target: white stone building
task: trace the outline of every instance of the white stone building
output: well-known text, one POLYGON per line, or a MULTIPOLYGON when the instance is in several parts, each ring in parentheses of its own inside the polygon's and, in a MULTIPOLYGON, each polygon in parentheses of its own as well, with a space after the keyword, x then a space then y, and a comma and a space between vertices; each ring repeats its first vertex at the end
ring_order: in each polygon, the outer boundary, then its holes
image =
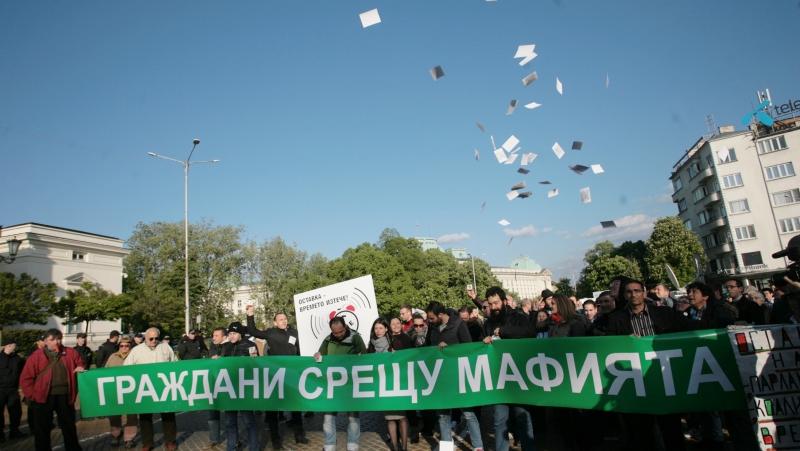
MULTIPOLYGON (((104 289, 116 293, 122 293, 123 259, 129 252, 123 245, 123 241, 118 238, 36 223, 27 223, 0 228, 0 254, 8 256, 8 241, 15 238, 22 242, 15 261, 11 263, 0 263, 0 271, 12 273, 16 275, 26 273, 44 283, 55 283, 58 288, 56 297, 64 296, 68 290, 78 289, 83 282, 88 281, 97 284, 104 289)), ((58 328, 64 333, 66 346, 74 344, 76 334, 84 329, 84 324, 70 325, 63 325, 63 319, 52 316, 46 325, 13 325, 8 328, 58 328)), ((109 331, 120 328, 120 320, 115 321, 95 321, 90 324, 89 342, 94 349, 108 338, 109 331)))
POLYGON ((544 289, 553 289, 552 280, 552 274, 549 270, 544 269, 533 260, 525 256, 513 260, 509 267, 492 267, 491 271, 497 278, 500 282, 504 290, 517 293, 522 299, 528 298, 533 299, 539 297, 544 289))
POLYGON ((734 275, 754 281, 762 280, 786 267, 790 262, 784 258, 774 259, 770 255, 785 247, 790 238, 800 233, 800 179, 796 176, 800 168, 800 118, 788 118, 777 122, 774 127, 753 126, 739 132, 732 126, 720 127, 713 136, 700 138, 673 167, 671 178, 674 189, 672 198, 686 227, 698 235, 709 259, 708 272, 718 276, 734 275))

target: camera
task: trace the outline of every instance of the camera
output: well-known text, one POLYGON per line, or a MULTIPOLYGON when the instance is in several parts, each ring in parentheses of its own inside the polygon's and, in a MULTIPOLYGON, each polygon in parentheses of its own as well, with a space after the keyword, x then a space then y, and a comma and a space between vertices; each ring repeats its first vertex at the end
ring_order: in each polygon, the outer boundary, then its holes
POLYGON ((788 277, 791 281, 800 282, 800 235, 796 235, 790 239, 785 249, 772 254, 772 258, 780 258, 785 257, 793 262, 787 266, 787 271, 777 274, 772 277, 772 283, 779 287, 787 284, 783 277, 788 277))

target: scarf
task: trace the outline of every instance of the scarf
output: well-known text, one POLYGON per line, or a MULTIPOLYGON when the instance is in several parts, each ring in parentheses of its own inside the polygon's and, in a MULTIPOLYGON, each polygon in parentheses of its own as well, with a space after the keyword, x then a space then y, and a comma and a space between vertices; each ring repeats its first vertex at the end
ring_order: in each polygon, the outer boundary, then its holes
POLYGON ((388 352, 390 349, 390 342, 388 338, 384 335, 383 337, 379 337, 374 339, 371 339, 370 342, 374 349, 376 353, 388 352))

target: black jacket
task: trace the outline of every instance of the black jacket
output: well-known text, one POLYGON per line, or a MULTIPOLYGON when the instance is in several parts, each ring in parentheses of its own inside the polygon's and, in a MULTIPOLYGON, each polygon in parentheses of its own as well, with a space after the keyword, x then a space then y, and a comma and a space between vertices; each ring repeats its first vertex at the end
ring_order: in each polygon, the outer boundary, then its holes
POLYGON ((285 330, 275 327, 264 330, 257 329, 255 323, 254 316, 247 316, 247 324, 248 334, 254 337, 266 340, 267 344, 266 355, 300 355, 300 351, 298 333, 296 329, 289 327, 285 330))
POLYGON ((243 339, 236 343, 227 342, 222 344, 222 353, 220 354, 222 357, 243 356, 259 355, 257 349, 254 343, 248 340, 243 339), (252 347, 253 351, 250 351, 252 347))
POLYGON ((530 338, 535 336, 534 328, 531 324, 530 317, 519 311, 512 309, 505 305, 497 317, 491 315, 484 321, 484 336, 492 336, 495 329, 500 328, 500 337, 504 339, 530 338))
POLYGON ((732 306, 723 304, 724 301, 719 301, 712 299, 708 299, 705 310, 703 311, 702 316, 699 320, 692 320, 691 316, 696 309, 692 306, 683 314, 691 321, 692 329, 710 329, 725 328, 735 322, 737 318, 736 310, 732 306))
POLYGON ((743 295, 738 299, 732 302, 732 304, 738 311, 738 320, 747 322, 748 324, 759 325, 767 324, 769 309, 766 303, 759 305, 748 297, 743 295))
POLYGON ((218 356, 222 356, 223 346, 223 344, 217 345, 212 342, 209 347, 208 356, 211 357, 218 356))
POLYGON ((570 337, 576 337, 589 335, 588 328, 588 323, 583 315, 575 315, 568 321, 551 324, 549 331, 549 338, 570 337))
POLYGON ((22 369, 22 359, 15 353, 9 355, 2 351, 0 347, 0 390, 16 390, 19 385, 19 379, 22 369))
POLYGON ((176 349, 179 359, 184 360, 199 359, 203 357, 208 353, 202 339, 198 338, 191 340, 186 336, 184 336, 179 343, 176 349))
POLYGON ((101 368, 104 367, 109 357, 113 354, 117 352, 119 348, 117 344, 107 340, 98 349, 95 355, 95 363, 97 368, 101 368))
POLYGON ((399 350, 413 348, 414 344, 411 338, 408 334, 402 332, 397 335, 391 335, 391 348, 396 351, 399 350))
MULTIPOLYGON (((675 311, 667 307, 647 306, 648 312, 650 316, 654 331, 656 335, 687 330, 690 328, 690 322, 675 311)), ((630 317, 630 310, 627 308, 622 308, 613 312, 608 315, 608 323, 605 331, 607 335, 629 335, 633 334, 633 330, 630 317)))
POLYGON ((88 370, 90 368, 93 361, 93 351, 87 346, 75 346, 74 348, 80 355, 84 365, 84 368, 88 370))
POLYGON ((473 342, 465 323, 459 318, 458 313, 451 309, 447 309, 449 319, 443 330, 439 331, 439 325, 429 325, 430 337, 430 343, 435 346, 442 342, 448 345, 473 342))

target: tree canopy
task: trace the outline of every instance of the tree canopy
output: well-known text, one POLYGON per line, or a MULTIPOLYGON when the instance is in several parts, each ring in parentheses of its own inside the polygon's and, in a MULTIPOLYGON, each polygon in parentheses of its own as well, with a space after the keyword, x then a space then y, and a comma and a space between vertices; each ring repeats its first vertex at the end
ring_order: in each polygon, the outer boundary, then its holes
POLYGON ((57 288, 54 283, 43 284, 36 279, 25 273, 18 276, 10 273, 0 273, 0 300, 2 300, 2 308, 0 308, 0 337, 4 326, 27 323, 40 324, 47 324, 51 309, 56 299, 55 295, 57 288))
MULTIPOLYGON (((706 256, 697 235, 686 228, 678 216, 664 217, 656 221, 652 234, 645 244, 646 250, 644 258, 649 269, 650 279, 654 282, 670 284, 664 265, 669 264, 673 269, 680 284, 685 285, 695 280, 696 272, 694 257, 699 256, 703 268, 706 264, 706 256)), ((682 287, 673 287, 677 289, 682 287)))

